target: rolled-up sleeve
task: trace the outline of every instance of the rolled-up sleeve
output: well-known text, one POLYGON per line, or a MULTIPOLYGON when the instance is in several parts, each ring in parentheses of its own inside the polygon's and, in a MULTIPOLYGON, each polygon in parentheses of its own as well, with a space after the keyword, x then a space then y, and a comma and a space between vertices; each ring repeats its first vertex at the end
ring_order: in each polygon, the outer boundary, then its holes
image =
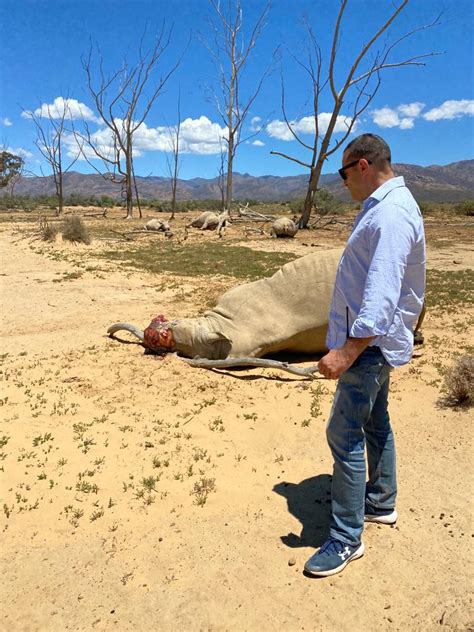
POLYGON ((373 222, 369 225, 367 233, 367 246, 370 252, 370 264, 367 275, 359 313, 351 315, 354 319, 349 333, 350 337, 361 338, 386 335, 394 319, 395 312, 400 299, 401 289, 409 254, 413 246, 414 236, 413 226, 407 217, 401 222, 401 215, 405 213, 404 209, 395 205, 386 205, 377 215, 373 222))

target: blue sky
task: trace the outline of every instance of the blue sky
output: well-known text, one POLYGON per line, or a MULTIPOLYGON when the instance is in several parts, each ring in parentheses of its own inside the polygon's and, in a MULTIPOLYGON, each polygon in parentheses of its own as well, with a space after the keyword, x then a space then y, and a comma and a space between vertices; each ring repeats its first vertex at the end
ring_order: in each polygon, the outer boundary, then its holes
MULTIPOLYGON (((68 99, 71 116, 87 115, 91 129, 98 139, 107 139, 88 91, 80 57, 88 52, 90 40, 100 45, 106 70, 116 70, 125 57, 133 64, 144 28, 148 45, 163 22, 173 27, 171 42, 160 63, 161 72, 166 72, 182 53, 183 60, 135 136, 135 170, 138 175, 167 176, 165 149, 169 142, 168 128, 177 123, 177 101, 180 94, 183 146, 180 177, 216 177, 219 166, 219 141, 226 129, 218 114, 213 96, 218 88, 216 66, 201 40, 212 41, 209 19, 213 12, 208 0, 0 0, 0 142, 3 147, 24 155, 33 173, 49 173, 34 144, 35 127, 24 111, 49 112, 68 99)), ((432 165, 474 158, 473 44, 474 2, 470 0, 410 0, 384 41, 394 41, 403 34, 429 22, 442 12, 441 25, 417 33, 394 50, 392 61, 399 61, 420 54, 443 51, 442 55, 426 58, 426 66, 410 66, 385 69, 378 93, 357 123, 356 133, 371 132, 382 135, 392 147, 393 162, 432 165)), ((249 113, 243 135, 251 137, 238 148, 234 170, 255 175, 292 175, 307 173, 302 166, 269 153, 273 149, 307 162, 309 154, 288 134, 281 111, 281 77, 285 86, 287 114, 303 141, 311 141, 311 92, 307 77, 295 59, 305 59, 308 49, 303 20, 311 24, 322 50, 323 70, 327 69, 329 44, 339 5, 337 0, 275 0, 242 80, 242 95, 248 95, 266 67, 273 67, 249 113), (258 135, 251 136, 255 128, 262 128, 258 135)), ((393 0, 349 0, 342 26, 336 77, 340 85, 343 71, 393 8, 393 0)), ((244 37, 264 6, 261 0, 242 0, 244 37)), ((320 111, 322 127, 333 106, 329 90, 322 95, 320 111)), ((334 172, 340 165, 340 150, 328 160, 324 172, 334 172)), ((92 167, 81 159, 72 169, 92 173, 92 167)), ((350 117, 349 101, 341 115, 350 117)), ((67 148, 72 155, 74 149, 71 139, 67 148)))

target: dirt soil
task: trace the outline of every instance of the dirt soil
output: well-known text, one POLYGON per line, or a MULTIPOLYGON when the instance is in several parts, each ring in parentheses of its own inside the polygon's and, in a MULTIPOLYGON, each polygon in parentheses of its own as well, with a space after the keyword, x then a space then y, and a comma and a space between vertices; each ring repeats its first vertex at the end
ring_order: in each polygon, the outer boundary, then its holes
MULTIPOLYGON (((22 227, 13 220, 0 226, 2 328, 1 333, 0 455, 1 631, 125 630, 136 631, 308 630, 341 631, 473 630, 470 588, 472 584, 472 410, 442 406, 442 372, 471 343, 472 311, 428 313, 424 326, 425 344, 410 364, 393 373, 390 409, 398 447, 399 521, 395 527, 368 525, 364 533, 366 555, 335 577, 319 580, 304 576, 303 564, 327 536, 332 463, 324 432, 335 384, 324 379, 306 380, 267 368, 215 372, 191 368, 178 357, 147 355, 139 344, 123 344, 105 335, 110 323, 125 320, 144 327, 157 312, 177 317, 202 311, 202 299, 213 287, 217 293, 231 282, 207 277, 172 279, 93 260, 103 242, 86 245, 46 244, 26 237, 22 227)), ((461 223, 452 230, 427 222, 430 267, 440 270, 473 268, 472 229, 461 223)), ((254 248, 289 250, 301 254, 343 243, 349 227, 336 225, 325 230, 298 233, 296 240, 272 240, 259 234, 241 242, 254 248)), ((224 238, 242 236, 234 226, 224 238)), ((300 364, 309 366, 317 361, 311 357, 300 364)), ((218 239, 213 234, 193 238, 218 239)))

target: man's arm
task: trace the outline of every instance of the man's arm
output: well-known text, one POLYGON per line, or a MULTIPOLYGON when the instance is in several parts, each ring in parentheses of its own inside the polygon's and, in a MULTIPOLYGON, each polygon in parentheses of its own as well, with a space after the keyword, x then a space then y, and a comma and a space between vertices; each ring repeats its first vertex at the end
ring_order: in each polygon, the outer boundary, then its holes
POLYGON ((343 346, 339 349, 331 349, 318 363, 319 372, 325 377, 329 379, 338 379, 340 375, 350 367, 357 358, 377 336, 363 338, 348 338, 343 346))

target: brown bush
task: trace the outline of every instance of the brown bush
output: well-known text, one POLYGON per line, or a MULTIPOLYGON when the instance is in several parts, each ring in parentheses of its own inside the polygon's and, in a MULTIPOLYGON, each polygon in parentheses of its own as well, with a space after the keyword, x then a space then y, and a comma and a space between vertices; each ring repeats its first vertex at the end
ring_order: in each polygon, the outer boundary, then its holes
POLYGON ((87 228, 81 218, 76 215, 72 215, 71 217, 66 217, 63 224, 62 235, 63 239, 76 243, 90 244, 91 240, 87 228))
POLYGON ((39 222, 40 234, 42 240, 44 241, 51 242, 55 241, 58 232, 58 228, 55 224, 50 224, 45 217, 41 217, 39 222))
POLYGON ((446 373, 443 388, 443 390, 446 394, 447 402, 453 405, 472 405, 474 398, 474 355, 464 355, 446 373))

